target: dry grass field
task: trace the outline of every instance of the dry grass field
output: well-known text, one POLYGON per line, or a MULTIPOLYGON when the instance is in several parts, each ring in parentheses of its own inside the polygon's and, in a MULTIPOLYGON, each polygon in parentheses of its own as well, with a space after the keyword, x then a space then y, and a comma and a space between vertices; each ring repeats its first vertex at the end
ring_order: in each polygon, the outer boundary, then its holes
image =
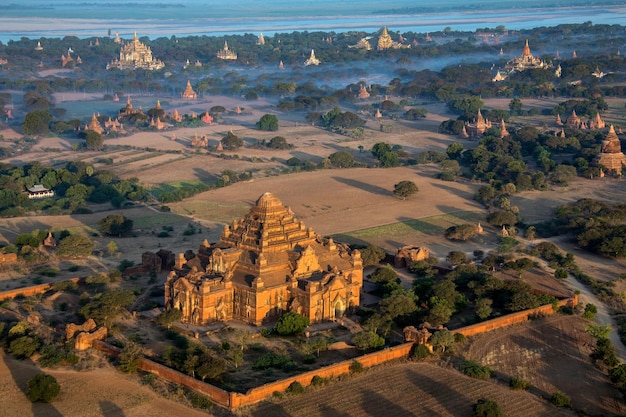
POLYGON ((396 417, 421 416, 470 416, 474 405, 479 398, 486 398, 497 402, 506 417, 538 417, 575 416, 574 412, 559 409, 529 393, 521 391, 514 391, 502 384, 469 378, 455 370, 443 368, 431 363, 407 363, 392 364, 369 371, 359 376, 349 378, 303 395, 261 404, 243 415, 254 417, 327 417, 331 416, 352 417, 379 417, 392 416, 396 417))
MULTIPOLYGON (((451 142, 460 142, 468 149, 478 142, 436 133, 440 122, 452 117, 442 104, 428 104, 428 118, 419 121, 383 120, 393 127, 390 133, 380 133, 378 120, 368 119, 363 137, 356 140, 301 123, 303 114, 279 114, 279 132, 260 132, 253 127, 263 114, 276 112, 271 103, 261 100, 252 104, 228 97, 211 97, 202 102, 161 101, 167 111, 202 112, 214 105, 223 105, 229 111, 220 123, 197 128, 135 134, 126 138, 106 139, 106 144, 121 145, 101 152, 73 152, 74 139, 43 137, 29 152, 0 161, 11 164, 38 161, 45 165, 59 166, 71 160, 81 160, 99 169, 109 169, 124 178, 136 177, 148 187, 194 180, 211 183, 225 170, 254 172, 253 180, 206 192, 170 205, 174 213, 163 213, 152 207, 138 207, 121 211, 135 222, 135 238, 97 238, 97 249, 104 251, 111 240, 118 244, 120 255, 92 257, 81 265, 80 274, 90 274, 117 265, 122 258, 139 262, 142 252, 165 248, 178 252, 197 248, 202 239, 217 240, 224 224, 244 215, 260 195, 270 191, 292 208, 298 218, 321 235, 335 235, 338 241, 378 244, 390 251, 402 245, 427 246, 433 255, 443 259, 449 251, 494 248, 498 231, 484 224, 486 234, 465 244, 452 243, 442 237, 443 230, 454 224, 483 222, 486 210, 472 199, 480 184, 463 181, 449 182, 434 179, 440 168, 432 164, 388 169, 340 169, 298 173, 276 176, 290 157, 317 162, 340 150, 347 150, 360 162, 373 162, 369 149, 379 141, 400 145, 411 154, 425 150, 444 151, 451 142), (238 159, 227 159, 189 148, 188 143, 195 134, 207 135, 212 146, 230 129, 248 144, 281 134, 295 147, 284 151, 247 147, 227 154, 238 159), (393 185, 402 180, 413 180, 421 191, 405 201, 392 195, 393 185), (189 223, 202 228, 202 233, 184 237, 183 233, 189 223), (166 224, 175 228, 166 239, 155 237, 166 224), (241 116, 231 113, 236 106, 246 107, 241 116)), ((498 402, 507 416, 542 416, 573 415, 570 411, 556 409, 538 396, 508 389, 502 382, 471 380, 458 372, 429 363, 400 363, 378 368, 300 396, 267 403, 241 413, 253 416, 384 416, 468 415, 477 398, 487 397, 498 402)), ((571 396, 577 409, 593 415, 625 413, 621 398, 587 359, 591 343, 576 319, 559 316, 554 319, 522 325, 481 336, 470 343, 466 355, 488 363, 502 376, 522 376, 531 381, 543 397, 559 388, 571 396), (574 384, 585 381, 578 390, 574 384)), ((0 415, 73 416, 96 416, 201 415, 163 399, 142 386, 107 367, 84 373, 59 370, 50 371, 62 384, 63 394, 52 406, 31 406, 22 393, 26 378, 37 370, 33 365, 3 356, 0 362, 0 415)), ((510 199, 526 222, 536 222, 549 218, 556 206, 585 197, 621 201, 626 193, 626 181, 607 178, 600 180, 575 179, 568 187, 519 193, 510 199)), ((66 216, 31 216, 0 220, 0 243, 12 242, 17 234, 43 228, 94 231, 98 220, 113 212, 107 207, 94 207, 94 214, 66 216)), ((578 265, 595 278, 611 280, 626 270, 625 261, 611 261, 580 252, 571 242, 559 241, 560 247, 575 254, 578 265)), ((618 124, 624 114, 623 100, 612 100, 607 120, 618 124)), ((82 95, 61 97, 71 114, 77 113, 82 95)), ((23 286, 25 280, 5 272, 2 285, 23 286)), ((559 100, 524 101, 525 107, 553 107, 559 100)), ((488 99, 486 106, 507 110, 509 99, 488 99)), ((13 130, 0 131, 4 145, 20 138, 13 130)), ((147 97, 132 101, 137 106, 152 107, 157 98, 147 97)), ((538 115, 534 120, 539 125, 551 126, 553 117, 538 115)), ((86 109, 96 109, 100 102, 93 96, 86 109)), ((59 279, 70 275, 62 264, 59 279)))

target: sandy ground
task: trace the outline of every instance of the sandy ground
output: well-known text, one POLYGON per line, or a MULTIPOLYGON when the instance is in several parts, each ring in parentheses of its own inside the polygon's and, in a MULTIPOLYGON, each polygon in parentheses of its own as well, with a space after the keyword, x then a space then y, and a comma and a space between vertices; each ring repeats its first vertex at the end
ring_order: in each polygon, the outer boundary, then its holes
POLYGON ((45 372, 55 377, 61 387, 60 395, 52 404, 37 403, 32 405, 25 395, 28 380, 41 371, 31 361, 17 361, 0 350, 0 400, 2 404, 0 415, 4 416, 69 417, 94 417, 98 416, 117 417, 178 416, 206 416, 211 414, 198 410, 194 410, 159 396, 147 387, 138 383, 136 377, 128 377, 107 365, 102 368, 91 370, 87 372, 79 372, 63 369, 46 369, 45 372))

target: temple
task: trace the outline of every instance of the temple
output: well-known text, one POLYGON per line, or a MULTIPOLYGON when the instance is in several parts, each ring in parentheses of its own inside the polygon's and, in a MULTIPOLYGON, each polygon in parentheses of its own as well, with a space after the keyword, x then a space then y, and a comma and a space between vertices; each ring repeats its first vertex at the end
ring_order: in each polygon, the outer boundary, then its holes
POLYGON ((90 122, 85 125, 84 130, 91 130, 101 134, 104 132, 104 129, 98 120, 95 113, 94 113, 91 118, 90 122))
POLYGON ((224 48, 221 50, 217 52, 217 57, 224 60, 236 60, 237 58, 237 54, 229 49, 227 42, 225 40, 224 44, 224 48))
POLYGON ((54 197, 55 194, 53 190, 45 188, 42 184, 36 184, 31 187, 27 189, 28 193, 28 199, 36 199, 54 197))
POLYGON ((194 99, 198 98, 196 93, 193 89, 190 83, 190 80, 188 80, 185 89, 181 95, 182 99, 194 99))
POLYGON ((544 61, 538 57, 534 57, 531 52, 528 41, 527 39, 521 56, 517 57, 512 60, 507 62, 505 69, 507 73, 518 72, 524 71, 530 69, 542 68, 546 69, 552 67, 552 65, 544 61))
POLYGON ((276 320, 283 312, 294 311, 307 317, 312 323, 340 319, 345 312, 358 306, 363 279, 363 268, 360 252, 320 236, 297 219, 292 211, 271 193, 265 193, 259 198, 246 216, 224 227, 220 240, 210 245, 205 239, 196 254, 190 251, 178 256, 165 284, 165 309, 177 308, 182 312, 182 322, 201 325, 216 321, 236 319, 255 325, 260 325, 276 320))
POLYGON ((140 42, 135 32, 133 39, 129 44, 122 46, 120 51, 119 58, 107 64, 106 69, 116 68, 122 70, 127 69, 136 70, 134 69, 157 70, 162 68, 166 65, 161 61, 153 58, 151 48, 140 42))
POLYGON ((410 48, 410 45, 405 45, 400 42, 394 42, 388 32, 387 27, 383 27, 382 32, 378 40, 377 46, 377 50, 380 51, 388 49, 410 48))
POLYGON ((615 131, 613 125, 611 125, 607 134, 602 143, 601 152, 596 157, 593 162, 593 164, 601 168, 619 175, 621 175, 623 169, 626 164, 626 156, 622 153, 620 140, 615 131))
POLYGON ((477 113, 476 119, 471 122, 466 122, 464 129, 461 133, 464 133, 463 137, 473 137, 475 138, 480 137, 484 134, 486 130, 492 127, 492 125, 490 121, 484 117, 479 109, 477 113))
POLYGON ((305 66, 316 65, 316 66, 320 64, 321 62, 320 60, 316 58, 315 54, 313 49, 311 50, 311 54, 310 56, 304 63, 305 66))

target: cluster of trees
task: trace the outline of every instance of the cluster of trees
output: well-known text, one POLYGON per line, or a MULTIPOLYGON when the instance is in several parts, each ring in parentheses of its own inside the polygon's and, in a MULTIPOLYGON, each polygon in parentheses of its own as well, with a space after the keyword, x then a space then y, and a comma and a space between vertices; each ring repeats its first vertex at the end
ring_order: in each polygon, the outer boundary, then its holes
POLYGON ((626 208, 626 204, 605 202, 591 199, 583 199, 557 207, 555 212, 555 219, 535 226, 542 235, 549 235, 571 233, 581 247, 605 256, 620 258, 626 256, 626 208))
POLYGON ((18 216, 30 211, 44 210, 51 214, 86 212, 86 202, 102 203, 109 202, 116 207, 120 207, 126 200, 139 201, 144 200, 147 196, 146 190, 138 183, 137 179, 120 180, 113 174, 107 171, 96 171, 90 166, 82 162, 68 162, 63 168, 54 169, 50 167, 46 167, 37 162, 18 167, 5 165, 0 167, 0 216, 5 217, 18 216), (40 199, 29 199, 26 190, 36 184, 41 184, 45 187, 54 190, 56 198, 40 199))

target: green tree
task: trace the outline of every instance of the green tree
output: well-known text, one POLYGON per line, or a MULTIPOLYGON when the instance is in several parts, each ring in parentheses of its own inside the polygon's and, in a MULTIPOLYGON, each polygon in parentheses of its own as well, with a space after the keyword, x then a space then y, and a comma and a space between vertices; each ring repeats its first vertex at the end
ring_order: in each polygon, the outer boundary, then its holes
POLYGON ((24 122, 22 125, 22 133, 26 135, 41 135, 49 133, 49 124, 52 120, 52 116, 48 110, 35 110, 26 114, 24 122))
POLYGON ((274 331, 281 335, 290 335, 299 334, 303 333, 305 329, 309 326, 309 319, 302 315, 295 312, 287 312, 281 316, 277 322, 274 327, 274 331))
POLYGON ((58 256, 77 257, 88 256, 92 254, 95 243, 90 240, 86 235, 80 234, 71 234, 60 241, 57 251, 58 256))
POLYGON ((133 220, 129 219, 122 215, 118 214, 111 214, 102 219, 98 221, 98 225, 102 230, 105 233, 109 235, 122 237, 122 235, 127 234, 131 232, 133 228, 133 220))
POLYGON ((445 230, 444 235, 447 239, 451 240, 466 241, 476 236, 478 232, 476 226, 469 224, 463 224, 461 225, 452 226, 445 230))
POLYGON ((276 149, 289 149, 293 147, 293 145, 289 144, 284 137, 280 136, 276 136, 272 138, 271 138, 267 145, 269 148, 276 149))
POLYGON ((522 113, 522 103, 520 99, 518 98, 513 98, 509 104, 509 106, 510 114, 514 116, 523 114, 522 113))
POLYGON ((459 265, 467 262, 468 260, 467 256, 464 252, 458 251, 450 251, 446 257, 446 260, 452 264, 453 265, 459 265))
POLYGON ((365 350, 369 350, 378 348, 384 346, 385 342, 384 338, 372 331, 364 331, 357 334, 353 337, 352 342, 358 349, 365 350))
POLYGON ((236 135, 231 131, 230 131, 221 139, 221 143, 224 149, 229 150, 234 150, 238 149, 243 146, 243 140, 236 135))
POLYGON ((456 142, 449 144, 446 150, 446 152, 449 158, 454 160, 458 160, 461 156, 461 154, 463 150, 463 145, 457 142, 456 142))
POLYGON ((168 308, 156 317, 156 321, 160 326, 165 326, 169 329, 172 323, 177 321, 181 319, 182 315, 181 311, 175 308, 168 308))
POLYGON ((119 250, 117 244, 113 241, 112 241, 107 244, 107 251, 110 256, 113 256, 117 254, 119 250))
POLYGON ((34 403, 38 401, 48 403, 58 396, 60 390, 60 386, 57 381, 53 376, 42 373, 40 373, 32 377, 28 382, 27 398, 34 403))
POLYGON ((19 359, 30 358, 37 350, 41 344, 38 338, 31 336, 27 335, 23 335, 14 339, 9 343, 8 350, 12 355, 19 359))
POLYGON ((278 131, 279 127, 278 119, 276 115, 268 114, 264 114, 261 118, 257 124, 258 129, 266 131, 278 131))
POLYGON ((598 311, 597 307, 593 304, 589 303, 587 303, 584 310, 582 317, 589 320, 593 320, 596 316, 598 312, 598 311))
POLYGON ((360 250, 363 263, 363 266, 370 266, 379 264, 385 257, 386 253, 384 249, 378 246, 370 245, 365 248, 360 250))
POLYGON ((562 408, 567 408, 571 407, 571 398, 564 393, 559 391, 557 391, 552 394, 550 401, 556 406, 562 408))
POLYGON ((492 313, 492 306, 493 300, 486 298, 481 298, 476 301, 476 315, 482 320, 488 318, 492 313))
POLYGON ((377 143, 373 146, 371 151, 373 156, 379 159, 384 155, 392 151, 391 145, 388 144, 384 142, 380 142, 378 143, 377 143))
POLYGON ((455 342, 454 335, 448 330, 441 330, 434 333, 431 337, 429 341, 433 348, 441 352, 445 352, 447 348, 453 346, 455 342))
POLYGON ((503 417, 504 415, 501 410, 497 402, 482 398, 477 401, 477 402, 473 407, 472 417, 503 417))
POLYGON ((113 290, 97 294, 94 299, 78 309, 78 313, 85 319, 93 318, 99 324, 110 327, 113 322, 122 312, 124 308, 129 306, 134 302, 135 297, 132 291, 128 290, 113 290))
POLYGON ((393 191, 394 195, 401 197, 404 201, 408 197, 418 192, 419 190, 416 184, 412 181, 404 180, 394 185, 394 189, 393 191))
POLYGON ((380 301, 380 308, 381 312, 386 315, 392 320, 398 317, 405 316, 414 312, 417 310, 416 299, 415 295, 407 293, 396 292, 380 301))
POLYGON ((119 362, 118 369, 125 373, 134 373, 138 368, 143 355, 141 348, 138 344, 132 342, 128 342, 124 347, 122 351, 119 356, 119 362))
POLYGON ((95 131, 91 130, 87 130, 84 132, 85 144, 86 148, 90 150, 102 150, 104 145, 104 141, 101 134, 95 131))
POLYGON ((330 154, 329 158, 332 165, 341 168, 348 168, 353 166, 355 161, 353 156, 349 152, 345 151, 340 151, 330 154))

